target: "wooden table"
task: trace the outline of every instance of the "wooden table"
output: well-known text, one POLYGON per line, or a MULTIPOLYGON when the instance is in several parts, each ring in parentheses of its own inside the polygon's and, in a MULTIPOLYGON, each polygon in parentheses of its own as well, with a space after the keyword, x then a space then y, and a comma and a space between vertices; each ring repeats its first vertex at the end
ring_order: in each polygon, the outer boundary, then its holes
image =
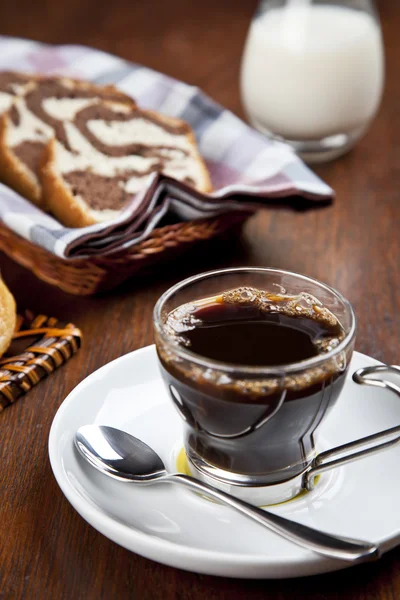
MULTIPOLYGON (((160 293, 181 277, 216 266, 243 265, 275 266, 308 274, 339 288, 352 302, 359 320, 357 349, 389 363, 399 361, 400 312, 400 273, 399 269, 400 211, 400 112, 399 43, 400 5, 392 0, 379 2, 387 53, 387 84, 381 110, 368 133, 351 154, 316 170, 337 192, 336 202, 330 207, 306 212, 273 209, 261 211, 247 223, 241 239, 178 266, 176 262, 155 279, 132 280, 116 291, 94 298, 71 297, 37 280, 32 274, 1 256, 1 270, 20 307, 69 319, 84 331, 84 345, 78 356, 40 385, 26 397, 0 415, 0 600, 125 599, 253 599, 264 598, 284 600, 307 599, 392 600, 400 597, 400 550, 392 551, 375 564, 306 579, 279 581, 248 581, 202 576, 163 566, 122 549, 89 527, 68 504, 53 478, 47 456, 47 437, 55 411, 74 386, 93 370, 122 354, 152 343, 151 310, 160 293)), ((239 64, 247 28, 257 1, 253 0, 168 0, 98 2, 94 0, 73 0, 50 3, 46 9, 29 0, 16 0, 0 5, 1 33, 57 43, 84 43, 139 62, 199 86, 238 115, 243 116, 238 89, 239 64)))

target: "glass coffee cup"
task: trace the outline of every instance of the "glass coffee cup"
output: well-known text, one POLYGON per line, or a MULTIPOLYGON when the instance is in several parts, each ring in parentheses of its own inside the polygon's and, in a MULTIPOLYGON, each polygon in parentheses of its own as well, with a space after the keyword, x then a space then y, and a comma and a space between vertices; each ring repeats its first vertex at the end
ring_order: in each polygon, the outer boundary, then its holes
POLYGON ((324 284, 308 277, 276 269, 262 268, 240 268, 209 272, 186 279, 165 292, 154 308, 155 341, 162 375, 172 400, 184 421, 184 447, 192 474, 217 487, 258 504, 269 504, 293 498, 304 486, 305 477, 315 463, 317 453, 315 438, 318 427, 335 404, 343 387, 354 346, 356 326, 354 313, 350 304, 341 294, 324 284), (220 360, 223 356, 246 356, 246 362, 220 360), (306 346, 306 337, 313 340, 314 348, 306 346), (302 350, 311 355, 305 358, 300 354, 302 350), (293 334, 293 325, 299 330, 293 334))

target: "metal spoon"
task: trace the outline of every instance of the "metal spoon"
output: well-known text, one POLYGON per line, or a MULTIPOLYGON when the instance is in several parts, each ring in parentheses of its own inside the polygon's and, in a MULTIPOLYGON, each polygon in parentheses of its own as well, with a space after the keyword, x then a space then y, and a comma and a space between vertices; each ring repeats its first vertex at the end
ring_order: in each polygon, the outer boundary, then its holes
POLYGON ((340 559, 357 563, 368 561, 379 558, 380 552, 379 547, 371 543, 353 539, 331 535, 292 521, 253 506, 198 480, 180 473, 168 473, 160 457, 145 443, 125 432, 108 426, 87 425, 80 428, 75 434, 75 443, 78 450, 89 463, 101 472, 113 478, 138 484, 145 484, 174 482, 182 484, 197 492, 200 492, 218 500, 263 525, 275 533, 300 546, 331 558, 340 559))

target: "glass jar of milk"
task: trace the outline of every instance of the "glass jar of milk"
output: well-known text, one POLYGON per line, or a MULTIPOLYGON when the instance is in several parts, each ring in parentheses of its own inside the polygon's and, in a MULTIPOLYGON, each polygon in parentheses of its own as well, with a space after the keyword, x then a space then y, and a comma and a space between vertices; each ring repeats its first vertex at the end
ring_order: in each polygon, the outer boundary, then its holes
POLYGON ((384 78, 384 53, 379 21, 372 2, 368 0, 266 0, 261 3, 250 28, 244 52, 241 73, 241 92, 245 110, 252 125, 262 132, 289 143, 307 162, 320 162, 334 158, 350 149, 365 131, 376 113, 382 94, 384 78))

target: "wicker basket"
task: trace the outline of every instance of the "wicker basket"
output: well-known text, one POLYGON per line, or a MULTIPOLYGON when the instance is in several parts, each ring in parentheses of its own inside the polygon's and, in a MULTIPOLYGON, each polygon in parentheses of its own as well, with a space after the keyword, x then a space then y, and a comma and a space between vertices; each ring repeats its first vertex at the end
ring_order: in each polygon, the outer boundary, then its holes
POLYGON ((66 260, 58 257, 46 250, 22 238, 0 223, 0 249, 15 261, 31 270, 37 277, 50 284, 57 286, 66 292, 77 295, 89 295, 115 287, 134 274, 144 271, 158 263, 168 261, 173 256, 185 251, 194 245, 217 236, 243 223, 249 216, 250 212, 231 212, 215 218, 178 223, 155 229, 149 238, 125 251, 114 253, 110 256, 72 259, 66 260))

